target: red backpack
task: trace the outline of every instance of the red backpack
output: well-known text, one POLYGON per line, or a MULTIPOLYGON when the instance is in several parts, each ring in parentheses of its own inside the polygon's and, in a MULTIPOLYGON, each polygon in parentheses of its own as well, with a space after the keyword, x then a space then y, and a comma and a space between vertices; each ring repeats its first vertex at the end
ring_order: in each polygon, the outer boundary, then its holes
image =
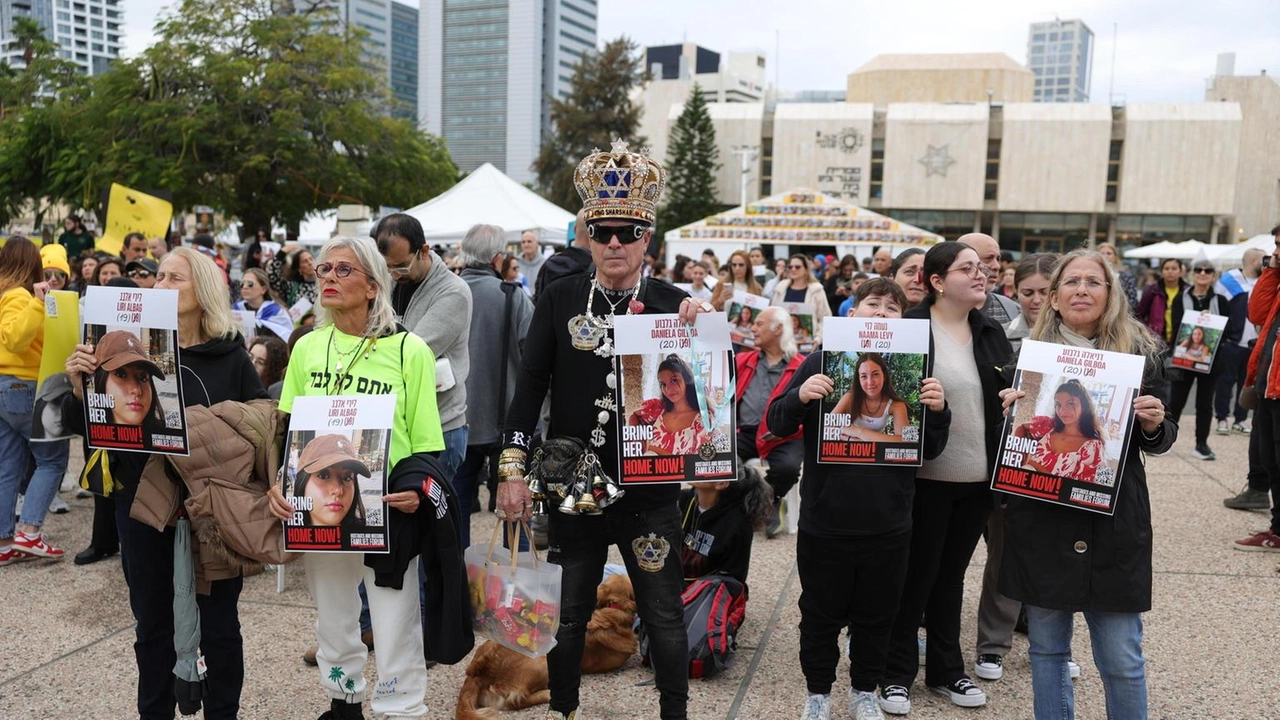
MULTIPOLYGON (((747 595, 744 585, 732 577, 721 575, 708 575, 692 582, 682 594, 683 613, 689 652, 689 677, 694 679, 714 677, 731 664, 736 648, 736 637, 744 619, 747 595)), ((642 662, 646 667, 650 663, 647 633, 642 622, 636 621, 642 662)))

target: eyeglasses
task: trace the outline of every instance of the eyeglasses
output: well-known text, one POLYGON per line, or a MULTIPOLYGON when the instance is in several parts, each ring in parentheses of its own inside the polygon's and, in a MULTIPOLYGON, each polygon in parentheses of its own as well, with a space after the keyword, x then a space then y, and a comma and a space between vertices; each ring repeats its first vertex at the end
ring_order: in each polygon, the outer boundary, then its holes
POLYGON ((623 245, 629 245, 639 241, 650 228, 649 224, 628 222, 620 225, 611 225, 589 224, 587 228, 589 237, 594 241, 601 244, 608 244, 615 238, 623 245))
POLYGON ((153 273, 147 270, 136 269, 128 271, 128 277, 135 278, 146 278, 151 277, 153 273))
POLYGON ((1193 269, 1193 273, 1198 274, 1210 274, 1214 273, 1214 268, 1210 267, 1197 267, 1193 269))
POLYGON ((964 273, 968 277, 976 279, 992 276, 990 271, 986 266, 975 264, 966 264, 958 267, 949 269, 947 274, 958 272, 964 273))
POLYGON ((415 262, 419 256, 419 254, 415 253, 408 263, 388 267, 389 272, 393 278, 398 278, 410 274, 415 262))
POLYGON ((1071 277, 1061 282, 1060 286, 1074 292, 1082 286, 1089 291, 1096 291, 1105 287, 1109 287, 1109 282, 1093 278, 1071 277))
POLYGON ((321 263, 315 267, 315 273, 317 277, 323 278, 328 275, 330 271, 334 272, 337 278, 342 279, 348 278, 353 272, 357 272, 367 275, 363 270, 347 262, 340 262, 338 263, 321 263))

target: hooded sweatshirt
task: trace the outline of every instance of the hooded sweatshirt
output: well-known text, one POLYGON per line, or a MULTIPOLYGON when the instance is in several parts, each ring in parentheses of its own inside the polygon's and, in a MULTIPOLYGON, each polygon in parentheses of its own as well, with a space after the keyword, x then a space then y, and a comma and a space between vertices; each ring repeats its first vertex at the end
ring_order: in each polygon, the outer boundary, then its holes
MULTIPOLYGON (((201 344, 180 349, 178 355, 183 398, 186 405, 210 407, 226 400, 241 402, 269 398, 245 348, 242 336, 237 333, 209 340, 201 344)), ((132 489, 136 487, 150 454, 139 452, 112 451, 108 453, 112 476, 127 488, 132 489)), ((82 402, 68 392, 64 397, 62 408, 65 427, 76 429, 83 435, 86 426, 82 402)))
MULTIPOLYGON (((776 435, 789 435, 803 427, 805 450, 804 474, 800 485, 801 499, 799 529, 811 535, 834 537, 890 536, 910 531, 917 467, 877 466, 855 466, 817 463, 816 454, 819 442, 821 402, 801 403, 798 389, 810 377, 821 372, 822 352, 818 351, 808 356, 796 372, 784 394, 772 403, 768 412, 769 426, 776 435)), ((940 455, 946 446, 951 419, 950 408, 945 406, 942 412, 926 411, 924 415, 923 458, 930 461, 940 455)))
POLYGON ((753 532, 743 501, 743 494, 737 483, 731 483, 711 508, 699 510, 696 490, 690 489, 682 490, 679 500, 684 545, 681 550, 681 563, 686 582, 711 574, 718 574, 731 576, 746 585, 750 560, 753 532))

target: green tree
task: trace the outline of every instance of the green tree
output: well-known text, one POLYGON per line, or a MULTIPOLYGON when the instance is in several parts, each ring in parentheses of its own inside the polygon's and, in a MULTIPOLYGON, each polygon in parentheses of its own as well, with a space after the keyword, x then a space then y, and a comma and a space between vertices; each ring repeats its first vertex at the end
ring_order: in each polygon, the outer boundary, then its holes
MULTIPOLYGON (((30 127, 27 142, 50 158, 42 194, 80 206, 91 205, 111 183, 171 191, 176 208, 207 204, 241 220, 244 233, 274 220, 294 227, 310 211, 343 203, 406 206, 423 202, 453 185, 458 174, 441 139, 420 132, 411 122, 390 117, 391 97, 384 80, 361 58, 363 32, 341 28, 331 8, 318 1, 283 3, 279 0, 185 0, 156 25, 157 41, 137 58, 116 63, 112 70, 92 79, 80 99, 63 92, 51 106, 47 123, 60 122, 60 127, 30 127)), ((13 160, 0 158, 0 191, 7 191, 5 167, 13 160)))
POLYGON ((549 200, 572 212, 581 208, 582 202, 573 184, 573 173, 581 159, 596 149, 609 149, 616 138, 627 141, 632 149, 641 149, 647 138, 637 135, 642 109, 631 101, 632 91, 648 79, 637 45, 625 36, 610 42, 598 53, 585 54, 574 69, 569 95, 564 99, 552 99, 550 117, 555 130, 544 138, 540 151, 533 164, 538 191, 549 200))
POLYGON ((721 166, 714 131, 704 94, 699 86, 695 84, 671 133, 666 164, 667 176, 667 202, 659 216, 664 228, 673 229, 700 220, 721 210, 722 206, 716 199, 715 174, 721 166))

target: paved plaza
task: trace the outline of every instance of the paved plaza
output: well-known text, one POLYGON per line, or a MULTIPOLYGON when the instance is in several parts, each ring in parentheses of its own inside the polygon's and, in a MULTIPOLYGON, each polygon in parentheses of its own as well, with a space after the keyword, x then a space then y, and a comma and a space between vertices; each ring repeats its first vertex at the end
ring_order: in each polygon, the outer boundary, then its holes
MULTIPOLYGON (((1220 501, 1240 490, 1245 475, 1247 438, 1210 436, 1218 461, 1204 462, 1189 458, 1191 416, 1186 416, 1184 434, 1170 454, 1147 461, 1155 532, 1154 610, 1145 617, 1151 718, 1280 718, 1280 685, 1270 664, 1277 650, 1280 554, 1237 552, 1230 541, 1266 527, 1266 514, 1225 510, 1220 501)), ((62 562, 38 561, 0 569, 4 630, 0 635, 0 720, 50 718, 119 720, 132 717, 136 677, 126 591, 117 558, 78 568, 69 557, 87 544, 93 502, 73 500, 70 514, 50 516, 46 532, 69 556, 62 562)), ((723 677, 691 683, 690 719, 798 718, 806 690, 797 661, 799 584, 794 565, 794 538, 756 536, 750 578, 751 596, 736 663, 723 677)), ((247 719, 309 720, 328 708, 315 671, 299 659, 313 640, 314 606, 306 591, 302 566, 287 567, 284 593, 277 593, 274 572, 247 579, 240 605, 247 665, 241 717, 247 719)), ((1031 696, 1026 637, 1016 635, 1003 681, 981 684, 990 697, 986 709, 962 710, 923 690, 920 679, 913 690, 913 718, 1031 718, 1031 696)), ((618 673, 584 678, 582 720, 658 717, 651 673, 635 659, 618 673)), ((1084 670, 1076 685, 1078 719, 1105 718, 1102 689, 1091 658, 1083 621, 1078 618, 1075 657, 1084 670)), ((466 664, 432 669, 427 701, 431 718, 450 718, 466 664)), ((976 608, 985 552, 980 544, 968 574, 962 638, 967 664, 972 665, 976 608)), ((492 515, 473 515, 473 537, 488 537, 492 515)), ((546 708, 503 715, 511 720, 541 720, 546 708)), ((835 705, 834 718, 848 718, 842 697, 835 705)), ((840 677, 847 678, 847 663, 841 662, 840 677)))

